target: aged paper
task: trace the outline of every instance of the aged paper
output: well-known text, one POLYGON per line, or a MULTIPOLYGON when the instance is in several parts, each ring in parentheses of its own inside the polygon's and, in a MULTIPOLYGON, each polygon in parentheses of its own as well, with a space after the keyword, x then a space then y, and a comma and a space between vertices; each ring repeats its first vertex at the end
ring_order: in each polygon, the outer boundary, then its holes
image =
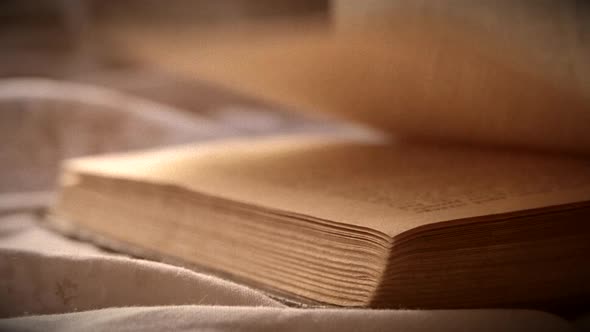
MULTIPOLYGON (((417 227, 440 222, 510 213, 565 204, 580 203, 590 200, 590 161, 578 158, 453 147, 441 147, 394 143, 388 144, 307 137, 294 137, 215 143, 204 146, 189 146, 145 153, 75 160, 69 164, 70 171, 113 178, 132 179, 159 185, 173 185, 206 195, 251 205, 258 208, 376 230, 392 236, 417 227)), ((75 186, 75 176, 68 180, 75 186)))

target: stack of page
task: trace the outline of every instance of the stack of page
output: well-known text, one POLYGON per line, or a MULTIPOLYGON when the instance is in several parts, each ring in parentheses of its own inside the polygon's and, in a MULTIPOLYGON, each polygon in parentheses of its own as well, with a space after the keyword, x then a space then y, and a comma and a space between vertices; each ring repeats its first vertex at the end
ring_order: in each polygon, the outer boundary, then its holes
POLYGON ((77 159, 64 165, 61 199, 52 212, 54 225, 65 231, 106 239, 120 248, 143 256, 170 259, 219 271, 237 279, 285 297, 346 306, 422 308, 450 308, 508 306, 544 307, 576 303, 588 299, 590 236, 590 164, 587 160, 492 150, 435 146, 318 136, 273 138, 180 147, 157 151, 77 159))

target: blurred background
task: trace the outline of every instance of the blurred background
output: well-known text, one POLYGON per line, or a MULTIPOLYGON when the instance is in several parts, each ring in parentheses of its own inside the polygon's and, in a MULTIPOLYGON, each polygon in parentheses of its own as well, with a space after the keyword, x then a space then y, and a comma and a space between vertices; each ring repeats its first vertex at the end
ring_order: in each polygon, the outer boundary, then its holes
POLYGON ((535 62, 546 66, 545 70, 556 76, 572 80, 581 86, 588 86, 590 66, 585 59, 589 54, 590 24, 588 18, 589 1, 583 0, 554 1, 550 0, 490 1, 474 1, 460 0, 444 1, 375 0, 365 1, 341 0, 297 1, 293 0, 261 1, 233 0, 207 1, 176 0, 164 2, 153 0, 107 1, 77 0, 5 0, 0 3, 1 76, 36 75, 81 79, 82 73, 110 70, 137 69, 140 65, 141 54, 134 54, 134 44, 140 39, 156 43, 164 36, 171 37, 179 32, 194 47, 198 47, 201 40, 214 37, 220 41, 243 32, 242 26, 253 23, 281 22, 293 30, 301 30, 312 21, 335 28, 360 26, 390 19, 391 15, 410 11, 459 19, 476 27, 491 31, 507 43, 525 43, 536 55, 535 62))
MULTIPOLYGON (((202 79, 184 67, 174 68, 163 60, 188 48, 197 50, 204 45, 223 44, 230 47, 236 40, 247 39, 254 42, 276 28, 295 32, 320 27, 328 31, 344 31, 370 25, 391 23, 392 18, 411 11, 418 19, 422 15, 449 18, 462 22, 464 28, 491 32, 508 50, 517 45, 527 53, 510 53, 532 72, 540 73, 557 84, 570 86, 585 96, 590 96, 590 2, 583 0, 492 1, 328 0, 266 0, 168 1, 146 0, 111 1, 73 0, 3 0, 0 4, 0 133, 3 142, 0 146, 0 193, 45 190, 52 187, 61 160, 72 156, 144 148, 232 136, 318 131, 337 131, 347 124, 328 122, 322 115, 312 116, 295 113, 285 107, 232 91, 202 79)), ((485 46, 488 40, 482 39, 475 42, 485 46)))

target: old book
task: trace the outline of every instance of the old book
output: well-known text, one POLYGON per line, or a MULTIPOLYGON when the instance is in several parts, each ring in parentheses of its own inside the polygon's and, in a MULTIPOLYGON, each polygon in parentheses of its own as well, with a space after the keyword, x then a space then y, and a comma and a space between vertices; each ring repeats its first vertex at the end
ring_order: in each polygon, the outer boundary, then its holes
POLYGON ((140 255, 163 258, 206 268, 270 292, 296 301, 347 306, 403 308, 450 308, 517 307, 556 309, 590 304, 590 162, 579 157, 450 146, 423 145, 337 137, 283 137, 183 146, 162 150, 76 159, 64 164, 60 197, 51 214, 52 224, 59 229, 104 240, 140 255))

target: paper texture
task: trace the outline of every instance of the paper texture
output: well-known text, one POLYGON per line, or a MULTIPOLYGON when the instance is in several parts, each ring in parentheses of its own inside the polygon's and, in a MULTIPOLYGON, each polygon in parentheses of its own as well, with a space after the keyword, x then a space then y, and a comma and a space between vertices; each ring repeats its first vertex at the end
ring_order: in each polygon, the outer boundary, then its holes
POLYGON ((518 310, 388 310, 304 309, 286 308, 260 293, 211 276, 190 272, 181 268, 134 259, 118 257, 40 228, 32 215, 20 214, 0 217, 0 294, 3 298, 0 314, 18 318, 0 319, 0 331, 127 331, 131 330, 152 331, 186 331, 203 330, 236 331, 299 331, 303 330, 378 331, 398 330, 411 331, 520 331, 524 330, 545 331, 574 331, 574 326, 562 319, 542 312, 518 310))
MULTIPOLYGON (((242 142, 223 142, 205 147, 192 146, 133 155, 123 155, 97 159, 92 158, 75 160, 68 165, 73 174, 80 173, 116 179, 139 181, 163 186, 172 185, 182 189, 284 213, 311 217, 316 219, 371 229, 393 236, 417 227, 439 222, 478 217, 485 218, 537 208, 547 208, 563 204, 582 203, 590 199, 590 164, 583 159, 490 150, 479 150, 466 148, 360 142, 348 142, 316 137, 298 137, 254 140, 242 142)), ((77 186, 84 178, 65 179, 64 185, 77 186)))
POLYGON ((541 67, 532 72, 526 62, 535 57, 524 49, 525 41, 503 44, 497 40, 500 36, 449 20, 422 16, 407 17, 402 13, 388 17, 389 25, 376 27, 367 26, 362 29, 332 29, 304 24, 297 31, 289 25, 258 26, 233 38, 192 36, 201 41, 198 45, 179 42, 191 37, 189 30, 183 34, 156 32, 149 39, 142 36, 125 40, 132 54, 151 63, 200 77, 257 97, 304 111, 326 113, 362 122, 406 138, 518 147, 586 153, 590 152, 590 136, 587 129, 590 118, 590 102, 568 82, 552 80, 541 67))

